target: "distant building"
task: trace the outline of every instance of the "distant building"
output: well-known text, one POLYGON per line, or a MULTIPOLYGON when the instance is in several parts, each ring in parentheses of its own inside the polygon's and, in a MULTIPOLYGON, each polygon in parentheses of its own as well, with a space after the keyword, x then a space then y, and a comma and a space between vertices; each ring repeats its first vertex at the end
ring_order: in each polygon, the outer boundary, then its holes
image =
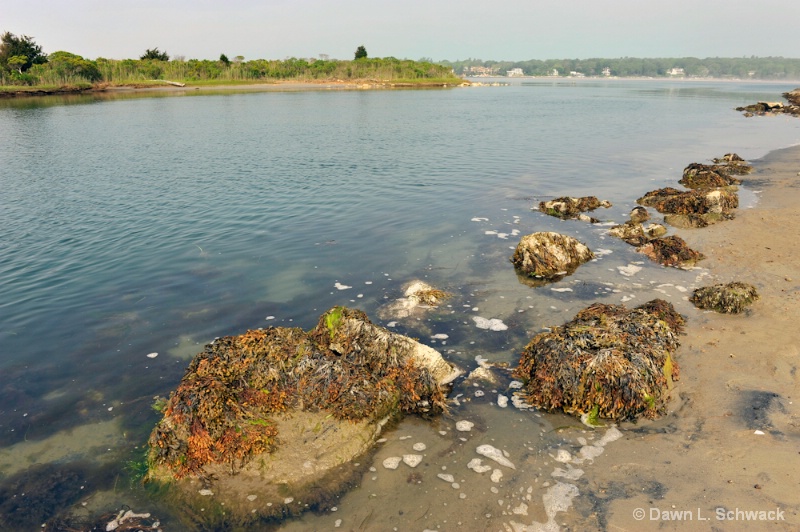
POLYGON ((471 76, 481 77, 496 76, 499 72, 499 68, 495 68, 479 66, 472 66, 467 69, 465 66, 466 73, 471 76))
POLYGON ((673 67, 673 68, 667 71, 667 74, 671 76, 685 76, 685 72, 683 68, 681 68, 673 67))
POLYGON ((520 68, 515 68, 507 71, 507 76, 510 77, 519 77, 524 76, 524 71, 520 68))
POLYGON ((569 74, 570 77, 578 77, 580 78, 585 77, 585 74, 575 71, 571 71, 569 74))
POLYGON ((559 76, 559 72, 558 69, 554 68, 550 73, 551 76, 559 76))
POLYGON ((605 67, 602 71, 602 75, 606 77, 610 77, 611 75, 610 67, 605 67))

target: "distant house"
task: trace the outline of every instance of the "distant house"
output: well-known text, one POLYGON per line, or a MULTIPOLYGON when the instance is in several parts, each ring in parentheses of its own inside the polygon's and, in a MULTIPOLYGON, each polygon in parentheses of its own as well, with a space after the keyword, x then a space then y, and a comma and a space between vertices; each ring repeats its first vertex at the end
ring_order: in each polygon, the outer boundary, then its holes
POLYGON ((671 76, 685 76, 685 72, 683 68, 681 68, 673 67, 673 68, 667 71, 667 74, 671 76))
POLYGON ((524 72, 523 72, 522 68, 514 68, 512 69, 507 71, 507 76, 510 77, 519 77, 524 76, 524 72))
POLYGON ((569 74, 570 77, 576 77, 580 78, 585 77, 585 74, 575 71, 571 71, 569 74))
POLYGON ((602 71, 602 75, 606 77, 610 77, 611 75, 610 67, 605 67, 602 71))
POLYGON ((551 76, 559 76, 559 72, 558 69, 554 68, 550 73, 551 76))
POLYGON ((466 73, 471 76, 481 77, 485 77, 497 75, 499 72, 499 68, 495 68, 479 66, 472 66, 467 69, 465 66, 466 73))

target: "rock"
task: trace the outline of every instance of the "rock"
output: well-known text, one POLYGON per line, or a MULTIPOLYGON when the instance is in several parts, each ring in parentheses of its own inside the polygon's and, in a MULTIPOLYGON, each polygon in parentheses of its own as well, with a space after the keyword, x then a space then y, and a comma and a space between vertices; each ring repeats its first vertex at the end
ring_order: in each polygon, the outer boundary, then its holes
POLYGON ((637 200, 638 203, 656 208, 660 212, 666 215, 665 220, 668 224, 674 222, 681 227, 702 227, 719 221, 733 218, 732 210, 738 207, 738 195, 732 187, 709 190, 701 190, 681 191, 667 186, 667 188, 649 192, 637 200))
MULTIPOLYGON (((201 487, 214 489, 215 499, 232 515, 240 509, 249 516, 250 508, 243 508, 241 503, 249 493, 264 501, 282 501, 287 491, 306 503, 342 490, 359 471, 348 463, 371 448, 386 421, 406 413, 436 414, 446 410, 447 385, 460 373, 431 348, 372 324, 363 312, 336 306, 321 316, 317 326, 307 333, 298 328, 270 327, 216 340, 195 357, 175 392, 171 394, 163 419, 156 425, 149 439, 149 479, 175 484, 186 504, 196 503, 196 486, 204 479, 214 479, 201 487)), ((287 511, 276 506, 273 512, 287 511)))
POLYGON ((609 234, 621 239, 627 243, 634 246, 641 246, 653 239, 664 235, 667 231, 666 227, 659 224, 652 223, 645 227, 640 223, 631 221, 609 228, 609 234))
POLYGON ((679 183, 690 189, 710 189, 742 184, 740 180, 726 173, 727 166, 719 165, 706 165, 698 163, 692 163, 684 169, 683 176, 679 183))
POLYGON ((666 237, 654 239, 645 244, 637 249, 638 252, 643 253, 653 260, 667 266, 682 268, 693 266, 697 262, 706 258, 703 254, 690 248, 683 239, 675 235, 666 237))
POLYGON ((633 208, 630 214, 630 221, 635 224, 638 223, 640 224, 650 219, 650 215, 647 209, 640 206, 638 206, 633 208))
POLYGON ((782 113, 796 116, 800 116, 800 89, 794 89, 781 95, 788 100, 788 105, 781 102, 772 102, 762 101, 752 105, 736 108, 737 111, 745 112, 745 116, 772 114, 778 114, 782 113))
POLYGON ((727 284, 717 284, 712 286, 702 287, 694 291, 690 301, 697 307, 703 309, 709 309, 720 313, 735 314, 742 312, 760 297, 757 292, 755 287, 749 284, 741 282, 732 282, 727 284))
POLYGON ((572 197, 561 197, 553 200, 540 202, 538 207, 541 212, 553 216, 563 219, 579 219, 593 223, 600 221, 587 216, 581 216, 581 213, 594 210, 600 207, 608 208, 612 206, 610 202, 603 200, 602 202, 593 196, 576 198, 572 197))
POLYGON ((720 158, 714 158, 713 161, 717 166, 717 170, 728 175, 743 175, 751 173, 753 169, 745 160, 735 153, 729 153, 720 158))
POLYGON ((553 232, 538 232, 522 237, 511 259, 518 273, 526 278, 542 279, 552 281, 558 280, 572 273, 582 264, 592 259, 594 255, 589 248, 572 237, 553 232))
POLYGON ((439 304, 452 296, 452 294, 436 288, 422 281, 417 280, 407 283, 404 287, 404 297, 398 299, 380 308, 378 314, 381 319, 388 319, 405 318, 420 311, 437 307, 439 304))
POLYGON ((485 444, 477 447, 476 452, 481 455, 494 461, 501 465, 508 467, 512 469, 516 469, 515 465, 506 457, 502 451, 488 444, 485 444))
POLYGON ((579 417, 587 413, 589 419, 606 418, 617 420, 633 419, 641 416, 652 418, 664 413, 672 384, 679 374, 673 356, 679 345, 678 334, 682 331, 684 320, 669 303, 657 299, 630 310, 621 305, 594 304, 578 313, 572 321, 535 336, 525 348, 513 375, 525 382, 526 402, 539 408, 552 411, 559 409, 579 417))

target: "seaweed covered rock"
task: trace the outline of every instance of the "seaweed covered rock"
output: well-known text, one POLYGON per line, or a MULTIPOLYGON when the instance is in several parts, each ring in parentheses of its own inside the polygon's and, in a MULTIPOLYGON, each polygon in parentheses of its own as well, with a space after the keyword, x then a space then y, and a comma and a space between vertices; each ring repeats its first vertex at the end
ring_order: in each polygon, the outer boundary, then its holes
POLYGON ((654 239, 663 236, 667 233, 667 229, 663 225, 652 223, 645 226, 642 224, 632 220, 609 228, 609 234, 621 239, 627 243, 634 246, 641 246, 654 239))
POLYGON ((538 207, 541 212, 553 216, 563 219, 578 219, 592 223, 598 223, 600 220, 581 214, 588 211, 593 211, 600 207, 608 208, 612 206, 610 202, 604 200, 602 201, 593 196, 579 198, 569 197, 561 197, 553 200, 540 202, 538 207))
POLYGON ((727 166, 723 165, 708 165, 697 163, 692 163, 684 169, 682 178, 679 183, 690 189, 710 189, 742 184, 740 180, 730 175, 726 172, 727 166))
POLYGON ((782 102, 774 102, 760 101, 755 104, 736 108, 736 110, 742 112, 748 117, 756 115, 779 114, 788 114, 796 116, 800 116, 800 89, 794 89, 781 95, 788 101, 787 105, 782 102))
POLYGON ((594 255, 589 248, 572 237, 553 232, 539 232, 523 236, 516 248, 511 260, 520 275, 529 278, 548 280, 557 280, 572 273, 582 264, 592 259, 594 255))
POLYGON ((663 265, 681 268, 685 268, 693 266, 697 262, 706 258, 703 254, 690 248, 684 240, 674 235, 666 237, 654 239, 638 248, 637 251, 643 253, 653 260, 663 265))
POLYGON ((698 190, 682 191, 669 187, 646 193, 643 197, 637 199, 637 203, 654 208, 665 215, 666 222, 679 227, 703 227, 724 220, 733 218, 732 210, 738 207, 738 194, 731 187, 708 190, 698 190))
POLYGON ((579 312, 572 321, 534 337, 524 349, 519 365, 513 375, 525 383, 525 401, 534 406, 547 410, 561 409, 567 413, 584 417, 623 420, 641 416, 652 418, 664 413, 673 381, 678 379, 678 367, 672 357, 679 345, 678 334, 682 331, 684 320, 669 303, 662 300, 654 300, 630 310, 621 305, 606 305, 597 303, 579 312))
POLYGON ((760 297, 755 287, 749 284, 741 282, 733 282, 726 284, 717 284, 712 286, 702 287, 694 291, 690 301, 697 307, 703 309, 709 309, 720 313, 737 314, 742 312, 760 297))
POLYGON ((632 209, 630 213, 630 222, 640 224, 650 219, 650 215, 648 210, 641 206, 637 206, 632 209))
POLYGON ((436 288, 429 284, 419 280, 408 282, 404 287, 403 297, 397 299, 380 308, 377 314, 383 319, 405 318, 419 311, 437 307, 441 303, 452 296, 452 294, 436 288))
POLYGON ((751 173, 753 169, 742 157, 735 153, 727 153, 722 157, 713 159, 713 161, 717 166, 717 170, 730 175, 743 175, 751 173))
POLYGON ((319 482, 327 473, 369 450, 385 420, 407 413, 436 414, 445 410, 447 384, 459 374, 438 352, 411 339, 372 324, 363 312, 336 306, 322 315, 316 327, 307 333, 298 328, 270 328, 218 339, 197 355, 166 405, 163 419, 156 425, 149 439, 149 478, 164 481, 184 478, 190 480, 216 478, 222 499, 229 507, 235 504, 243 483, 252 482, 247 488, 277 502, 284 499, 279 494, 319 482))

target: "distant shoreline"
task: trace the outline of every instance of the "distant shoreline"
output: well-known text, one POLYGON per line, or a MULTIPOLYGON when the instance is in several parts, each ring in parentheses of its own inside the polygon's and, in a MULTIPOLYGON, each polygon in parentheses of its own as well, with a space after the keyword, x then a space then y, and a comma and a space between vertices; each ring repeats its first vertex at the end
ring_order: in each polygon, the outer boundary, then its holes
POLYGON ((542 76, 519 76, 507 77, 477 77, 455 78, 451 84, 440 80, 433 82, 399 82, 372 80, 344 80, 276 81, 239 83, 205 84, 178 86, 167 80, 156 80, 134 84, 118 85, 103 84, 99 85, 47 87, 26 87, 20 86, 18 91, 10 87, 0 90, 0 98, 10 98, 86 94, 109 94, 127 92, 170 92, 174 93, 196 91, 206 92, 227 91, 255 92, 262 91, 342 90, 371 90, 450 88, 457 86, 507 84, 512 84, 516 81, 541 82, 566 82, 573 83, 607 81, 613 82, 638 81, 666 81, 688 83, 718 82, 723 83, 737 83, 800 84, 800 80, 733 79, 723 78, 688 78, 589 76, 582 77, 542 76))

